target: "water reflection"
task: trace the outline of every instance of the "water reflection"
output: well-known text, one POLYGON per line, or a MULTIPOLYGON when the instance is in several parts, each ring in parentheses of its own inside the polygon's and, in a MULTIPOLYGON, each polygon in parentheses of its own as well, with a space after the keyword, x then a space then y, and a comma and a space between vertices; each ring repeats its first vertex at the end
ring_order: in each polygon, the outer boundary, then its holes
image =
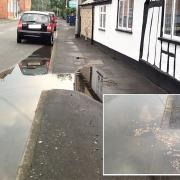
POLYGON ((81 69, 76 73, 75 80, 75 90, 78 91, 82 92, 88 95, 101 102, 102 102, 103 90, 103 78, 102 74, 94 67, 88 66, 81 69))
POLYGON ((19 64, 20 69, 24 76, 25 75, 39 75, 46 74, 48 73, 49 65, 50 61, 49 60, 45 60, 37 59, 39 60, 33 59, 28 59, 26 60, 25 60, 20 63, 19 64))
POLYGON ((113 95, 117 98, 113 98, 109 101, 109 96, 105 96, 104 115, 104 168, 105 174, 180 174, 180 140, 179 117, 179 106, 180 100, 179 96, 171 95, 113 95), (173 116, 174 112, 178 112, 177 116, 173 116), (166 116, 166 110, 171 113, 166 116))
POLYGON ((12 72, 11 75, 7 75, 0 83, 0 118, 0 146, 1 150, 0 159, 0 179, 15 179, 17 167, 22 155, 23 151, 29 132, 34 115, 40 95, 43 90, 56 89, 64 89, 73 90, 74 74, 68 74, 68 76, 64 75, 63 78, 58 78, 58 76, 54 74, 50 74, 31 76, 24 76, 21 72, 19 66, 16 66, 12 72))

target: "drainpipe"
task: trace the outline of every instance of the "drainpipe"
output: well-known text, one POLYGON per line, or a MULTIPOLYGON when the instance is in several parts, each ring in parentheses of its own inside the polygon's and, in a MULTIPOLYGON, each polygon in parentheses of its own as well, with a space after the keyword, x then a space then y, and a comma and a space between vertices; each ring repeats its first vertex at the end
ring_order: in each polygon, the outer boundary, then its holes
POLYGON ((91 32, 92 30, 91 35, 91 45, 95 44, 94 43, 94 5, 92 5, 92 27, 91 32))

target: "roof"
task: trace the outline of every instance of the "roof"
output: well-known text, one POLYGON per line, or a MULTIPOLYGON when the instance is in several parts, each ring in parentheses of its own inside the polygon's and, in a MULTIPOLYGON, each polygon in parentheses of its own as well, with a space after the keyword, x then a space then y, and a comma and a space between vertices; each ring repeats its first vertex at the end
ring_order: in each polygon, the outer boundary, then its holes
POLYGON ((108 4, 112 3, 112 0, 87 0, 81 4, 79 5, 81 6, 85 6, 94 5, 107 4, 108 4))
POLYGON ((30 13, 34 14, 38 14, 49 15, 49 12, 39 11, 26 11, 24 12, 23 13, 23 14, 30 13))
POLYGON ((54 14, 55 16, 55 12, 51 11, 44 11, 50 14, 54 14))

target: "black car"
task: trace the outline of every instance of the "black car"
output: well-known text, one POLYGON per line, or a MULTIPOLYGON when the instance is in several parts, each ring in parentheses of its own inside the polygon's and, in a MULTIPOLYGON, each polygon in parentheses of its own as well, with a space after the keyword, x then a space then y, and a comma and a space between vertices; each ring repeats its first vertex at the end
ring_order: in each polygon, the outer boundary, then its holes
POLYGON ((21 40, 24 39, 31 37, 40 38, 44 40, 47 44, 52 45, 53 45, 54 39, 54 24, 53 20, 48 12, 32 11, 27 11, 22 14, 20 19, 18 23, 17 32, 17 43, 21 43, 21 40))

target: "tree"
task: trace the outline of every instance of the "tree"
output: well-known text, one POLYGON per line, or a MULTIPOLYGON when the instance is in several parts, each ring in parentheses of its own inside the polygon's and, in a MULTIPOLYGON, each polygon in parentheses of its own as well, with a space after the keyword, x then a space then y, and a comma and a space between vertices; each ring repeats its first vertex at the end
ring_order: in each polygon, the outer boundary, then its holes
POLYGON ((57 14, 59 15, 60 13, 62 17, 63 16, 65 12, 66 0, 32 0, 32 8, 30 9, 34 10, 47 11, 53 11, 57 14))

